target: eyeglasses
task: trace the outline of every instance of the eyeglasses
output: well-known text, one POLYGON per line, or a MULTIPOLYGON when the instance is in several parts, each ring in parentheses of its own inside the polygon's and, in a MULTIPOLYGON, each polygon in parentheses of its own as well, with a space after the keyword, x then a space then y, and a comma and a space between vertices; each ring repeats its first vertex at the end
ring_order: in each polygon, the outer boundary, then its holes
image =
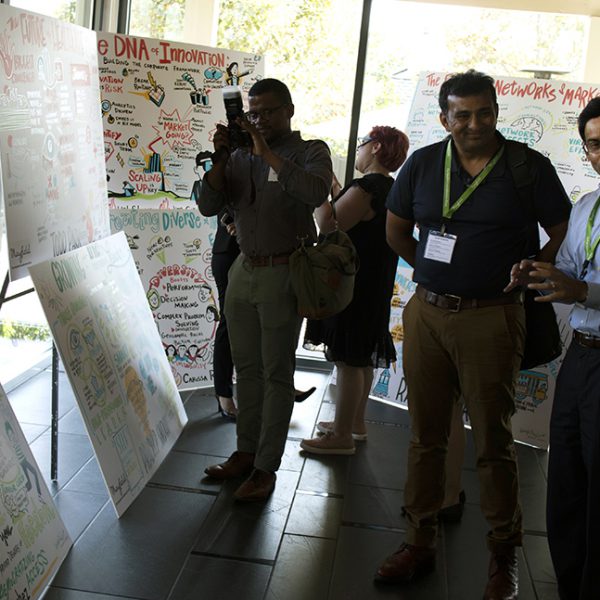
POLYGON ((586 153, 594 155, 600 154, 600 140, 592 139, 582 143, 583 148, 586 153))
POLYGON ((270 119, 273 113, 277 111, 288 103, 284 103, 276 107, 264 109, 260 111, 251 111, 246 113, 245 115, 248 120, 253 123, 257 122, 259 119, 266 119, 266 120, 270 119))
POLYGON ((375 140, 367 136, 364 137, 359 137, 357 141, 358 141, 357 150, 363 146, 375 140))

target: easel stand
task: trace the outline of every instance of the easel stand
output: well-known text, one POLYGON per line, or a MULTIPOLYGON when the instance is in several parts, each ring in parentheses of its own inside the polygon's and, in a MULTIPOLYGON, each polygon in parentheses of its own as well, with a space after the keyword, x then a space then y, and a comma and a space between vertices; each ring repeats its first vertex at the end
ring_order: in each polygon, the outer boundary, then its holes
MULTIPOLYGON (((51 477, 52 481, 56 481, 58 477, 57 469, 58 451, 58 420, 59 400, 58 396, 59 392, 58 371, 58 355, 56 347, 53 341, 52 350, 52 366, 51 371, 52 387, 51 391, 52 395, 51 416, 51 477)), ((35 291, 34 287, 15 294, 11 296, 7 296, 9 281, 9 274, 7 271, 0 294, 0 311, 5 302, 11 301, 35 291)))

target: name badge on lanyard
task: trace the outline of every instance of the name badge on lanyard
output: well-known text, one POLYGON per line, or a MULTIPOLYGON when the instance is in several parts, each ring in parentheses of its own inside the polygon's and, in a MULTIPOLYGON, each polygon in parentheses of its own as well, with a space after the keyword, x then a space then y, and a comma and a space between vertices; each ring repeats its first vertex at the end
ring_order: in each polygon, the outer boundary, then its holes
POLYGON ((446 149, 444 172, 443 209, 442 213, 444 222, 440 231, 430 230, 426 244, 424 258, 450 264, 458 236, 446 233, 446 223, 450 221, 455 212, 462 206, 492 170, 504 152, 504 145, 500 148, 485 167, 461 195, 454 204, 450 205, 450 195, 451 163, 452 159, 451 140, 449 140, 446 149))
POLYGON ((451 263, 452 256, 457 239, 457 236, 439 231, 434 230, 430 230, 428 236, 424 253, 424 257, 428 259, 449 264, 451 263))

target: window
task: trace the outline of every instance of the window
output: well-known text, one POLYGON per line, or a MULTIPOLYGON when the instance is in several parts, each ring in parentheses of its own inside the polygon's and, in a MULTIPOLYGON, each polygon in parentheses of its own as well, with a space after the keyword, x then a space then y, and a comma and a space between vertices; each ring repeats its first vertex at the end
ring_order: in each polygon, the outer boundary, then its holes
POLYGON ((336 174, 341 180, 344 175, 362 7, 362 0, 303 0, 295 1, 255 0, 224 0, 212 3, 214 15, 209 8, 210 2, 202 2, 202 13, 198 8, 199 2, 194 3, 186 0, 132 0, 129 34, 162 38, 259 54, 266 56, 266 76, 279 78, 290 87, 296 110, 292 126, 300 130, 305 138, 317 137, 326 141, 332 149, 336 174))
POLYGON ((421 71, 461 71, 474 68, 495 76, 505 75, 528 77, 533 70, 547 69, 564 73, 553 77, 575 81, 582 80, 588 34, 589 18, 581 16, 481 8, 388 0, 374 0, 371 15, 368 52, 359 135, 365 135, 373 125, 392 125, 401 129, 405 127, 416 82, 421 71))
POLYGON ((9 4, 13 7, 22 9, 52 17, 71 23, 87 27, 90 27, 91 21, 91 10, 92 0, 9 0, 9 4))

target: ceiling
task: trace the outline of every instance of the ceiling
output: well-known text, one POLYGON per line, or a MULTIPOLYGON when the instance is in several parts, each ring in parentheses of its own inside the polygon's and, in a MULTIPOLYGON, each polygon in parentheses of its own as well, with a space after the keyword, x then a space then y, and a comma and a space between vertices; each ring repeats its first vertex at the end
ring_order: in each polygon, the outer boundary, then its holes
POLYGON ((411 1, 439 4, 445 4, 469 6, 476 6, 484 8, 490 8, 514 10, 520 10, 584 15, 600 17, 600 0, 413 0, 411 1))

